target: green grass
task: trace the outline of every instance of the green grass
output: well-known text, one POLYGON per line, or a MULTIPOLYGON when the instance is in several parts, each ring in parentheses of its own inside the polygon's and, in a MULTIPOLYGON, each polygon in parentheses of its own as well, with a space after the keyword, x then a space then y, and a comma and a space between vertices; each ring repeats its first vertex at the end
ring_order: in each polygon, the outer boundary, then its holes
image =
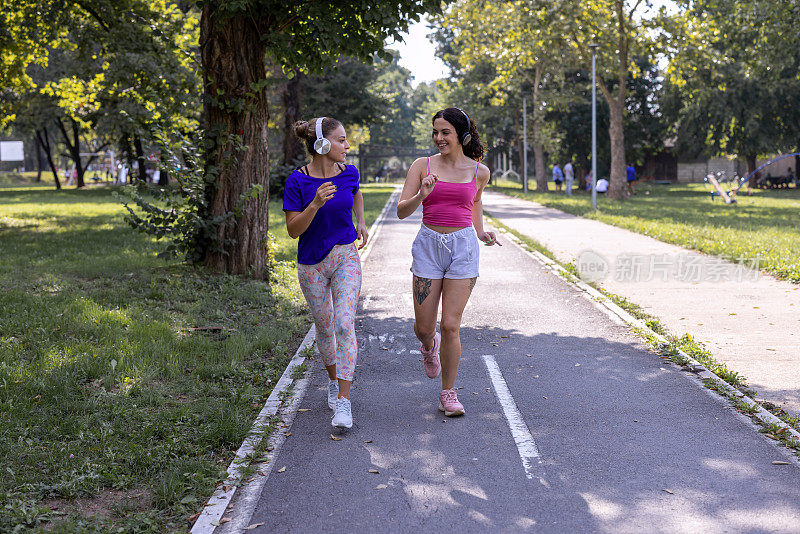
POLYGON ((598 194, 598 212, 592 212, 590 194, 583 192, 575 193, 570 197, 552 192, 523 194, 518 184, 507 182, 494 189, 516 197, 528 199, 566 212, 628 229, 663 241, 753 266, 755 261, 762 268, 779 278, 799 283, 800 277, 800 189, 772 190, 756 190, 751 197, 741 193, 736 204, 726 205, 718 198, 712 201, 707 186, 703 184, 662 185, 643 183, 636 186, 637 194, 625 201, 614 201, 598 194))
MULTIPOLYGON (((123 209, 107 188, 53 190, 36 187, 0 188, 0 418, 0 532, 29 528, 89 532, 123 531, 158 532, 185 530, 187 517, 199 511, 219 480, 310 324, 307 310, 296 280, 295 261, 296 241, 288 238, 279 201, 270 202, 270 223, 276 262, 271 285, 234 276, 213 275, 205 270, 155 258, 163 245, 123 225, 123 209)), ((376 217, 392 189, 364 187, 368 225, 376 217)))

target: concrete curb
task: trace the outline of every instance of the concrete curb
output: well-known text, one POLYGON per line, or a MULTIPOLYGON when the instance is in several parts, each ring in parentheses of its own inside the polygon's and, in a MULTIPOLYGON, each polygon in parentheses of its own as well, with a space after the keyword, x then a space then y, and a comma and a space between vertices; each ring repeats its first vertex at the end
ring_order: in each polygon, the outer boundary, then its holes
MULTIPOLYGON (((241 531, 250 520, 262 490, 272 470, 274 460, 277 456, 295 417, 306 392, 310 380, 311 366, 306 370, 302 378, 297 380, 292 378, 296 368, 305 362, 306 357, 302 355, 315 339, 315 329, 312 325, 257 417, 251 429, 227 470, 229 476, 217 488, 204 506, 203 510, 191 529, 191 534, 211 534, 220 526, 229 531, 241 531), (241 471, 248 465, 255 465, 260 467, 254 476, 244 482, 237 503, 240 507, 236 516, 222 524, 221 521, 237 490, 237 486, 242 483, 241 471), (268 437, 267 453, 262 456, 263 460, 256 462, 254 458, 247 459, 248 455, 252 455, 263 439, 271 421, 280 415, 283 426, 274 430, 268 437), (286 402, 285 397, 289 391, 293 391, 291 398, 286 402)), ((361 254, 362 265, 366 261, 381 225, 389 209, 401 190, 396 186, 394 191, 387 200, 381 212, 368 231, 370 237, 367 245, 361 254)))
MULTIPOLYGON (((537 251, 530 251, 521 240, 505 229, 499 228, 507 238, 531 257, 543 265, 552 273, 579 288, 593 300, 603 306, 630 326, 642 331, 664 345, 668 345, 668 339, 654 331, 642 321, 638 319, 617 305, 613 301, 566 270, 558 263, 537 251)), ((679 349, 678 354, 686 361, 685 367, 699 376, 702 380, 712 382, 716 388, 723 391, 727 397, 734 397, 754 411, 751 415, 763 423, 777 426, 789 434, 793 441, 800 443, 800 433, 789 426, 777 417, 765 409, 751 398, 730 385, 702 364, 679 349)))
POLYGON ((257 417, 249 433, 227 470, 228 478, 218 486, 207 502, 191 530, 192 534, 211 534, 217 528, 237 489, 238 484, 242 483, 241 471, 251 463, 246 456, 252 455, 261 442, 271 422, 280 412, 282 416, 283 428, 276 428, 268 438, 268 452, 264 455, 266 459, 258 463, 259 469, 255 476, 265 481, 272 469, 272 463, 286 437, 281 430, 290 428, 297 409, 305 393, 309 380, 307 371, 302 379, 295 381, 292 377, 297 367, 305 362, 304 352, 314 341, 315 331, 312 325, 257 417), (293 387, 294 391, 287 408, 281 412, 284 401, 284 395, 293 387))

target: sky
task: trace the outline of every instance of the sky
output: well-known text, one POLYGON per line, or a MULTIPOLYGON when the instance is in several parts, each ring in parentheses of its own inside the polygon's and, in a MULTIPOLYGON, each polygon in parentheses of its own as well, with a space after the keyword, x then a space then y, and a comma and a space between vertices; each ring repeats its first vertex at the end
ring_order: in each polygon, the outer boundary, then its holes
POLYGON ((427 26, 427 19, 423 17, 420 21, 409 26, 409 32, 404 34, 404 42, 389 43, 388 47, 400 52, 399 65, 410 70, 413 77, 412 85, 416 87, 420 82, 428 82, 449 76, 449 71, 443 62, 434 56, 435 45, 426 37, 431 31, 427 26))

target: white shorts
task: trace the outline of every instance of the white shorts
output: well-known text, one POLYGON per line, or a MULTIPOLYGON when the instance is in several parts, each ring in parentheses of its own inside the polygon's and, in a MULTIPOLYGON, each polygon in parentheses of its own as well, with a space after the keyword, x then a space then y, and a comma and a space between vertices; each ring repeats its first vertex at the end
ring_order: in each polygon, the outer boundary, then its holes
POLYGON ((472 225, 448 234, 441 234, 422 224, 412 246, 412 263, 411 270, 417 277, 432 279, 467 279, 479 277, 479 241, 472 225))

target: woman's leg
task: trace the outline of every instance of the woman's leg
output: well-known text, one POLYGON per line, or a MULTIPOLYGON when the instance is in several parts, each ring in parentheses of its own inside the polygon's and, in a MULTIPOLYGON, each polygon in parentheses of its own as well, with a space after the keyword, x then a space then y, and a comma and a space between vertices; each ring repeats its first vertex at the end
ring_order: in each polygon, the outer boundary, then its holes
POLYGON ((412 284, 414 312, 415 316, 414 331, 417 337, 421 342, 425 350, 431 350, 433 347, 433 342, 436 331, 436 321, 438 312, 439 302, 442 291, 442 279, 435 279, 423 278, 413 275, 412 284))
POLYGON ((442 286, 442 316, 440 324, 442 338, 440 356, 442 368, 442 390, 451 390, 454 386, 461 355, 460 326, 463 312, 477 278, 470 279, 444 279, 442 286))
POLYGON ((315 340, 330 379, 336 380, 336 345, 334 321, 334 314, 329 280, 314 266, 298 264, 298 277, 302 291, 309 305, 315 325, 316 334, 315 340))
POLYGON ((335 321, 336 349, 336 373, 339 384, 339 397, 350 399, 350 385, 352 381, 357 357, 357 342, 355 332, 355 319, 362 278, 362 272, 360 258, 354 246, 347 250, 345 256, 332 276, 331 281, 331 289, 335 321))

